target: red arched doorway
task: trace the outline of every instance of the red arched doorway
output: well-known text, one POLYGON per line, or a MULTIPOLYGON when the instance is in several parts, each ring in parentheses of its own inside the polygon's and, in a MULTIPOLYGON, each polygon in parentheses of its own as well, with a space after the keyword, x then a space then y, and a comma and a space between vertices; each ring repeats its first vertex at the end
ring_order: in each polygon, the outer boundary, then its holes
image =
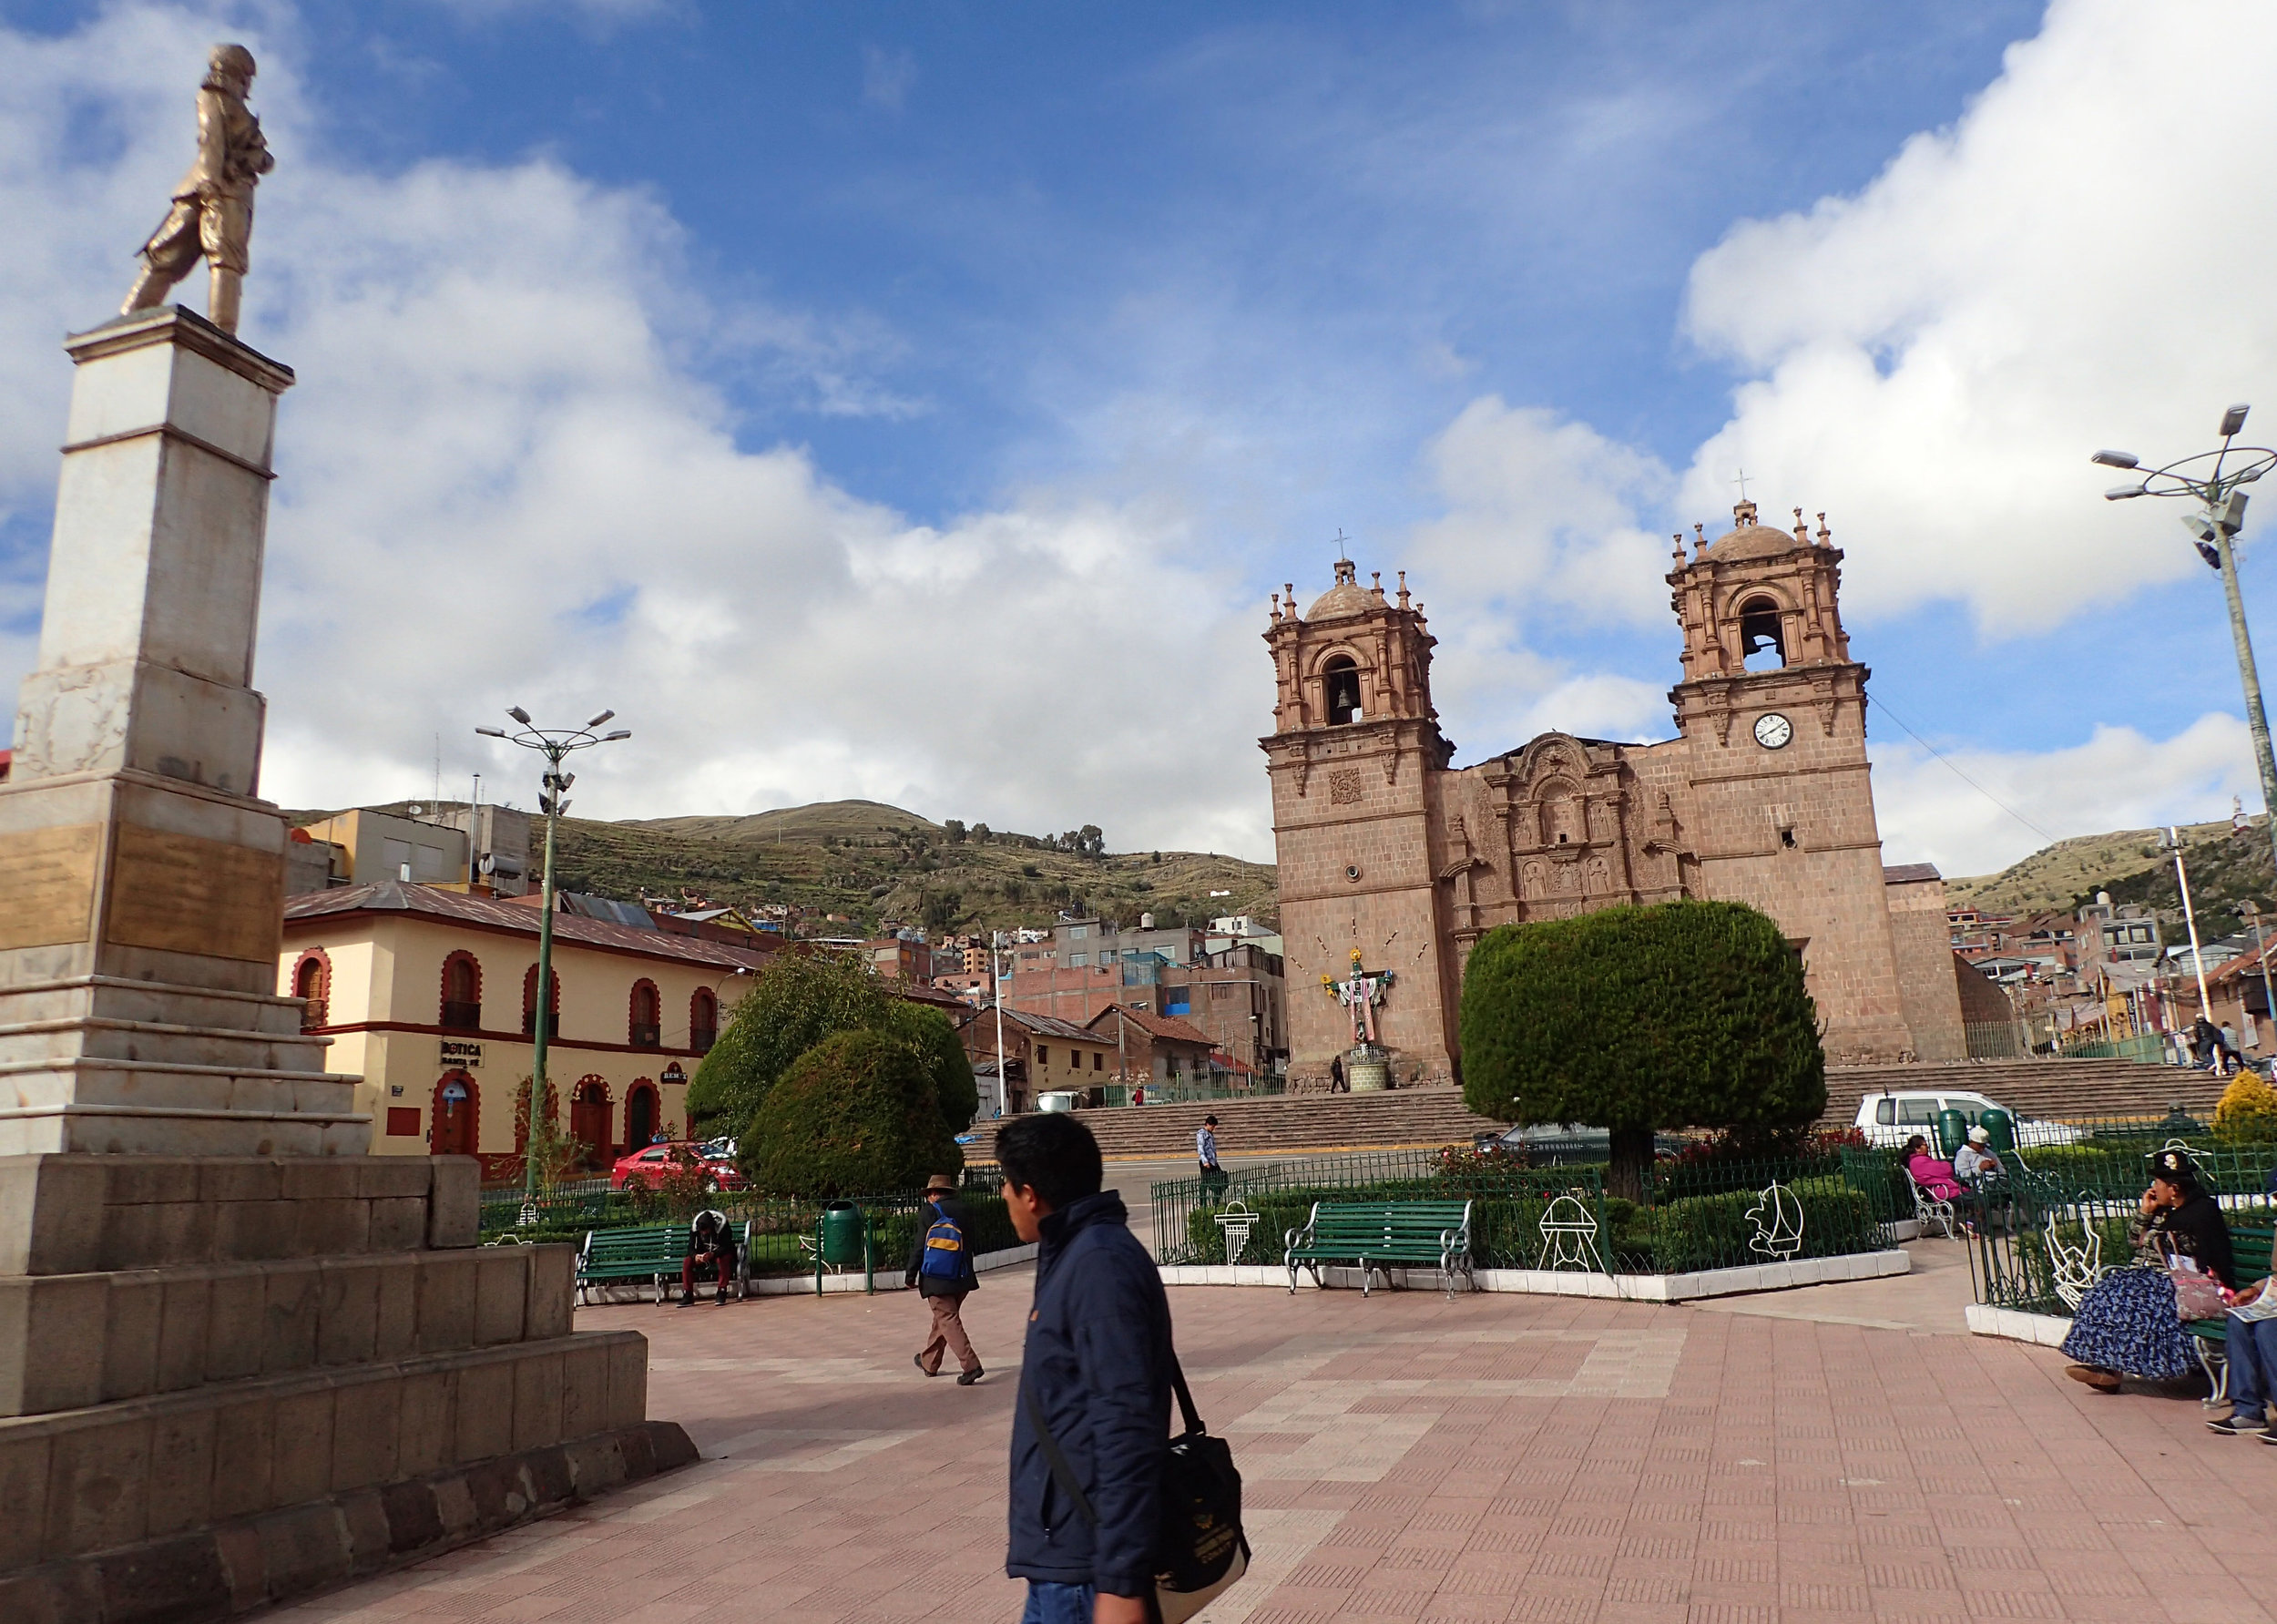
POLYGON ((659 1118, 657 1091, 647 1078, 636 1080, 628 1091, 626 1105, 626 1130, 625 1151, 628 1154, 648 1144, 655 1134, 659 1118))
POLYGON ((479 1088, 465 1071, 455 1070, 445 1074, 436 1086, 434 1097, 429 1139, 432 1155, 476 1155, 479 1142, 479 1088))
POLYGON ((570 1106, 569 1136, 578 1143, 581 1162, 589 1169, 606 1167, 610 1160, 612 1112, 608 1086, 602 1077, 588 1075, 581 1078, 573 1091, 570 1106))

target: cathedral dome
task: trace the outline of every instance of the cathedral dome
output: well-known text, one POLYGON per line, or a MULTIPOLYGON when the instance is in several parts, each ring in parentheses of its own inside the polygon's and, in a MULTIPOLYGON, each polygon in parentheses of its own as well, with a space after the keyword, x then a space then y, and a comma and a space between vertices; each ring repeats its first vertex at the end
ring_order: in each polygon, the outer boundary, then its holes
POLYGON ((1719 538, 1707 548, 1704 557, 1711 561, 1729 562, 1761 559, 1782 555, 1806 544, 1799 541, 1792 533, 1757 524, 1734 530, 1719 538))
POLYGON ((1351 582, 1340 582, 1311 604, 1303 618, 1308 620, 1317 620, 1363 612, 1372 607, 1373 601, 1368 592, 1351 582))
POLYGON ((1736 527, 1708 546, 1701 557, 1707 560, 1724 563, 1760 560, 1778 557, 1810 545, 1806 537, 1760 523, 1753 502, 1743 502, 1735 508, 1736 527))
POLYGON ((1377 596, 1356 585, 1356 565, 1347 559, 1340 559, 1335 566, 1335 584, 1312 604, 1303 618, 1308 620, 1324 619, 1365 612, 1376 605, 1377 596))

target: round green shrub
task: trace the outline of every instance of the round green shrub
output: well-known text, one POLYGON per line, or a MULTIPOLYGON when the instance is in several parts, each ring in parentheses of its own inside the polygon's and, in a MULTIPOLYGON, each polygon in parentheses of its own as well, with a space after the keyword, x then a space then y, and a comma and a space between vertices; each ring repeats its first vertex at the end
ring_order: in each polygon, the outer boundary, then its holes
POLYGON ((818 1198, 897 1192, 920 1187, 933 1172, 956 1172, 963 1166, 962 1154, 941 1118, 937 1095, 923 1053, 899 1037, 877 1031, 849 1031, 828 1036, 792 1063, 769 1090, 744 1130, 740 1157, 755 1188, 766 1194, 818 1198))
POLYGON ((897 996, 861 960, 830 955, 785 954, 758 975, 749 992, 729 1013, 728 1024, 691 1078, 686 1097, 693 1138, 734 1132, 753 1117, 781 1077, 794 1062, 833 1033, 865 1030, 890 1033, 918 1049, 944 1121, 958 1131, 976 1114, 978 1097, 969 1063, 945 1014, 897 996))
POLYGON ((1825 1107, 1824 1059, 1800 959, 1773 919, 1741 904, 1680 902, 1644 907, 1614 907, 1572 918, 1503 925, 1483 936, 1468 961, 1461 998, 1460 1030, 1465 1101, 1481 1116, 1527 1122, 1577 1121, 1607 1127, 1612 1134, 1608 1190, 1632 1199, 1642 1195, 1655 1129, 1807 1123, 1825 1107))

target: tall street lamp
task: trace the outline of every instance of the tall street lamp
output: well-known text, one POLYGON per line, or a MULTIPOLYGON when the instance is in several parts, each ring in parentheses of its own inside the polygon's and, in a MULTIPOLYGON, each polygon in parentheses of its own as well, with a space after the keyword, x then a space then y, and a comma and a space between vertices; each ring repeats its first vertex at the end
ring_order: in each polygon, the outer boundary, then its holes
POLYGON ((536 727, 527 712, 516 705, 506 711, 518 726, 513 732, 494 727, 477 727, 476 734, 504 740, 537 751, 546 760, 539 803, 546 816, 536 1009, 534 1016, 534 1068, 525 1140, 525 1202, 518 1223, 526 1227, 537 1223, 538 1159, 530 1153, 536 1139, 536 1122, 546 1098, 552 985, 550 964, 556 900, 554 870, 558 821, 568 807, 567 794, 576 776, 562 771, 565 759, 577 750, 631 738, 629 730, 616 730, 603 736, 596 730, 614 717, 614 710, 604 710, 577 730, 543 730, 536 727))
POLYGON ((2221 447, 2147 470, 2133 454, 2105 449, 2093 455, 2093 464, 2136 472, 2138 480, 2106 491, 2106 500, 2119 501, 2146 495, 2192 498, 2200 509, 2181 517, 2200 556, 2222 578, 2262 793, 2273 860, 2277 862, 2277 771, 2236 569, 2233 540, 2241 528, 2248 498, 2243 488, 2277 465, 2277 450, 2233 444, 2248 415, 2248 404, 2229 406, 2220 423, 2221 447))

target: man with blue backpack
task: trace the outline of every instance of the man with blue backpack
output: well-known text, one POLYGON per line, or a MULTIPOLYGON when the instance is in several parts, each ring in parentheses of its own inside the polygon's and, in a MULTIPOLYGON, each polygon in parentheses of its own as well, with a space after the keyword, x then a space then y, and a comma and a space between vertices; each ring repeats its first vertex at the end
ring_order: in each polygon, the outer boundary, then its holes
POLYGON ((978 1286, 961 1207, 952 1199, 956 1182, 947 1174, 934 1174, 927 1182, 927 1222, 919 1234, 905 1271, 905 1283, 917 1287, 931 1311, 931 1337, 913 1360, 925 1377, 938 1375, 946 1353, 955 1353, 961 1365, 958 1385, 974 1385, 985 1374, 960 1320, 963 1299, 978 1286))

